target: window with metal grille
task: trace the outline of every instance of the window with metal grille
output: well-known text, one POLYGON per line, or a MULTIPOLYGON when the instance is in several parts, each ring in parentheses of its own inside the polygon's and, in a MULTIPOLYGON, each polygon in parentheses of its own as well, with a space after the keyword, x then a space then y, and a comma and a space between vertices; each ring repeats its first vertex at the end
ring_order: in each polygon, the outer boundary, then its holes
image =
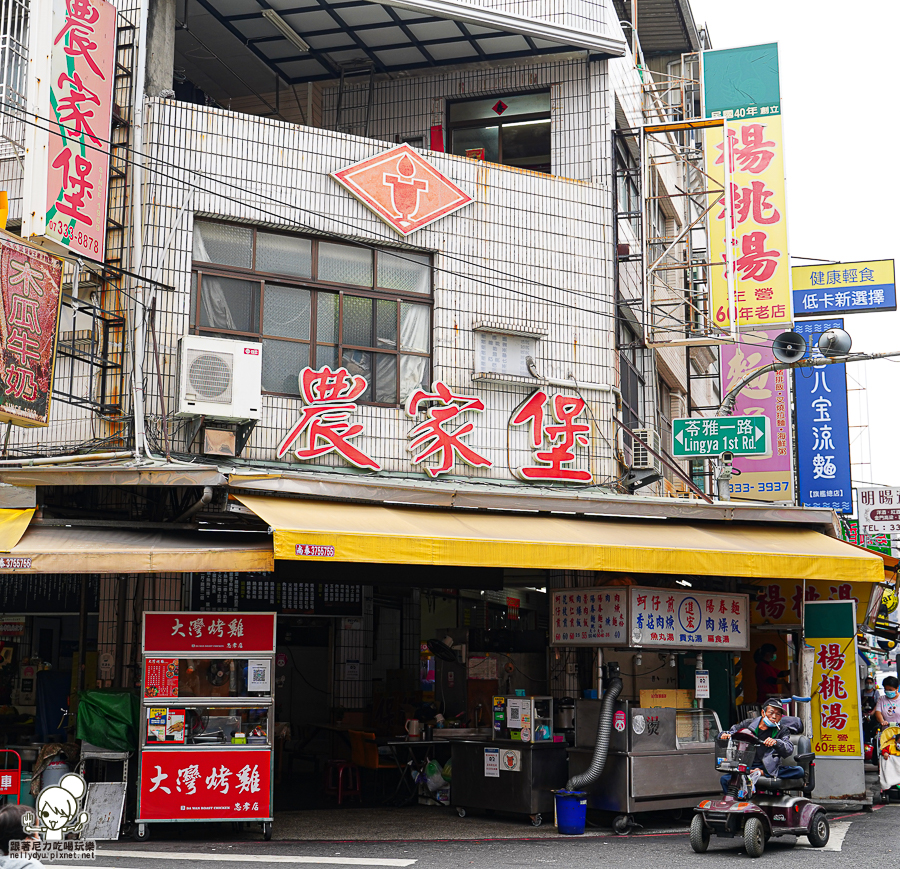
POLYGON ((623 423, 632 429, 643 426, 643 378, 640 372, 639 340, 636 334, 624 320, 620 319, 618 325, 618 340, 623 423))
POLYGON ((193 333, 260 341, 263 346, 263 390, 270 394, 299 395, 298 375, 303 368, 341 367, 365 377, 370 386, 359 400, 363 403, 392 406, 401 405, 415 389, 430 387, 431 355, 432 267, 430 255, 402 250, 390 251, 270 231, 249 226, 197 219, 194 223, 190 326, 193 333))

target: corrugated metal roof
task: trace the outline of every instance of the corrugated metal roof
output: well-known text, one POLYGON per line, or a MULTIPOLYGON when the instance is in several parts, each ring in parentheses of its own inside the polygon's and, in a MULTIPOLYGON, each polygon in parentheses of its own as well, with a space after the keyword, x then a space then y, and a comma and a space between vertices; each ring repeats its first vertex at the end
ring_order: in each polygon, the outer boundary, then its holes
MULTIPOLYGON (((700 35, 691 10, 689 0, 633 0, 637 5, 638 35, 644 56, 649 57, 664 55, 673 55, 701 50, 700 35)), ((616 1, 616 8, 620 15, 631 15, 631 2, 616 1)))
POLYGON ((295 0, 278 4, 277 15, 310 49, 306 51, 280 29, 280 23, 264 16, 264 6, 254 0, 200 0, 192 6, 187 26, 176 32, 177 61, 191 78, 193 68, 216 61, 207 54, 211 49, 218 58, 237 61, 235 38, 254 56, 239 64, 241 75, 252 87, 271 86, 273 72, 290 84, 337 78, 343 65, 371 64, 375 73, 390 74, 483 61, 500 61, 581 51, 620 57, 626 50, 622 40, 553 23, 446 0, 295 0), (191 34, 201 37, 202 45, 191 44, 191 34))

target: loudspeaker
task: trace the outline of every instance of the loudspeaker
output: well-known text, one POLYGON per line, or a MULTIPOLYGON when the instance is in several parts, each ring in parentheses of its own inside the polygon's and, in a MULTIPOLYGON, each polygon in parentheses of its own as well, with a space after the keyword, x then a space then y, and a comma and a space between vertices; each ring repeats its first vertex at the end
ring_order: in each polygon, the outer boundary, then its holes
POLYGON ((842 329, 832 328, 821 334, 818 341, 818 348, 824 357, 834 357, 847 355, 851 348, 852 340, 850 335, 842 329))
POLYGON ((796 332, 785 332, 778 336, 773 342, 772 349, 775 359, 784 363, 790 363, 803 358, 806 352, 807 346, 804 338, 796 332))

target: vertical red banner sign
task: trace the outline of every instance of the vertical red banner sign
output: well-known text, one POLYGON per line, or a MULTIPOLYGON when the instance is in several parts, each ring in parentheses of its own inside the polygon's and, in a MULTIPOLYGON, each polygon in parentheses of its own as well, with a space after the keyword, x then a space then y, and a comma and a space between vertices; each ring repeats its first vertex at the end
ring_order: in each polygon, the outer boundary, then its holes
POLYGON ((47 426, 49 422, 51 394, 61 296, 63 264, 60 260, 25 244, 0 236, 0 358, 0 421, 26 426, 47 426))
POLYGON ((49 96, 50 133, 47 151, 46 182, 46 220, 43 233, 38 222, 31 227, 34 232, 77 254, 97 260, 104 259, 110 157, 109 144, 113 102, 116 37, 116 8, 105 0, 52 0, 49 96))

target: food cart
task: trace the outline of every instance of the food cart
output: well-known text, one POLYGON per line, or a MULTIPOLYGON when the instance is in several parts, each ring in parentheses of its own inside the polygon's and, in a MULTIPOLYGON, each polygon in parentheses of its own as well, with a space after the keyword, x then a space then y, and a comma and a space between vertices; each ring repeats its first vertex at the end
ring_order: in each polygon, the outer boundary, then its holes
POLYGON ((274 613, 206 612, 145 612, 142 640, 142 726, 135 839, 147 839, 149 823, 172 821, 260 822, 265 840, 271 838, 273 815, 273 673, 276 617, 274 613))
POLYGON ((553 789, 564 787, 567 776, 566 743, 553 741, 553 703, 551 697, 495 696, 493 700, 493 717, 492 740, 454 740, 452 747, 453 773, 451 801, 461 818, 471 809, 496 810, 529 816, 533 826, 542 824, 542 815, 553 811, 554 804, 553 789))
POLYGON ((611 719, 604 724, 609 742, 604 764, 590 772, 598 741, 602 698, 575 702, 575 744, 569 751, 569 773, 572 778, 587 775, 588 779, 577 783, 577 789, 587 791, 589 807, 615 813, 614 829, 626 833, 634 824, 633 814, 658 810, 682 810, 692 807, 700 798, 720 790, 715 765, 715 736, 722 726, 713 708, 703 708, 709 695, 709 671, 703 669, 703 652, 740 653, 748 649, 750 596, 738 592, 634 586, 608 587, 562 589, 553 592, 551 645, 570 649, 594 647, 609 676, 626 680, 631 699, 618 699, 611 709, 611 719), (676 654, 692 654, 694 690, 668 692, 688 695, 697 708, 665 708, 653 701, 652 683, 639 681, 637 659, 655 657, 649 673, 676 672, 676 654))

